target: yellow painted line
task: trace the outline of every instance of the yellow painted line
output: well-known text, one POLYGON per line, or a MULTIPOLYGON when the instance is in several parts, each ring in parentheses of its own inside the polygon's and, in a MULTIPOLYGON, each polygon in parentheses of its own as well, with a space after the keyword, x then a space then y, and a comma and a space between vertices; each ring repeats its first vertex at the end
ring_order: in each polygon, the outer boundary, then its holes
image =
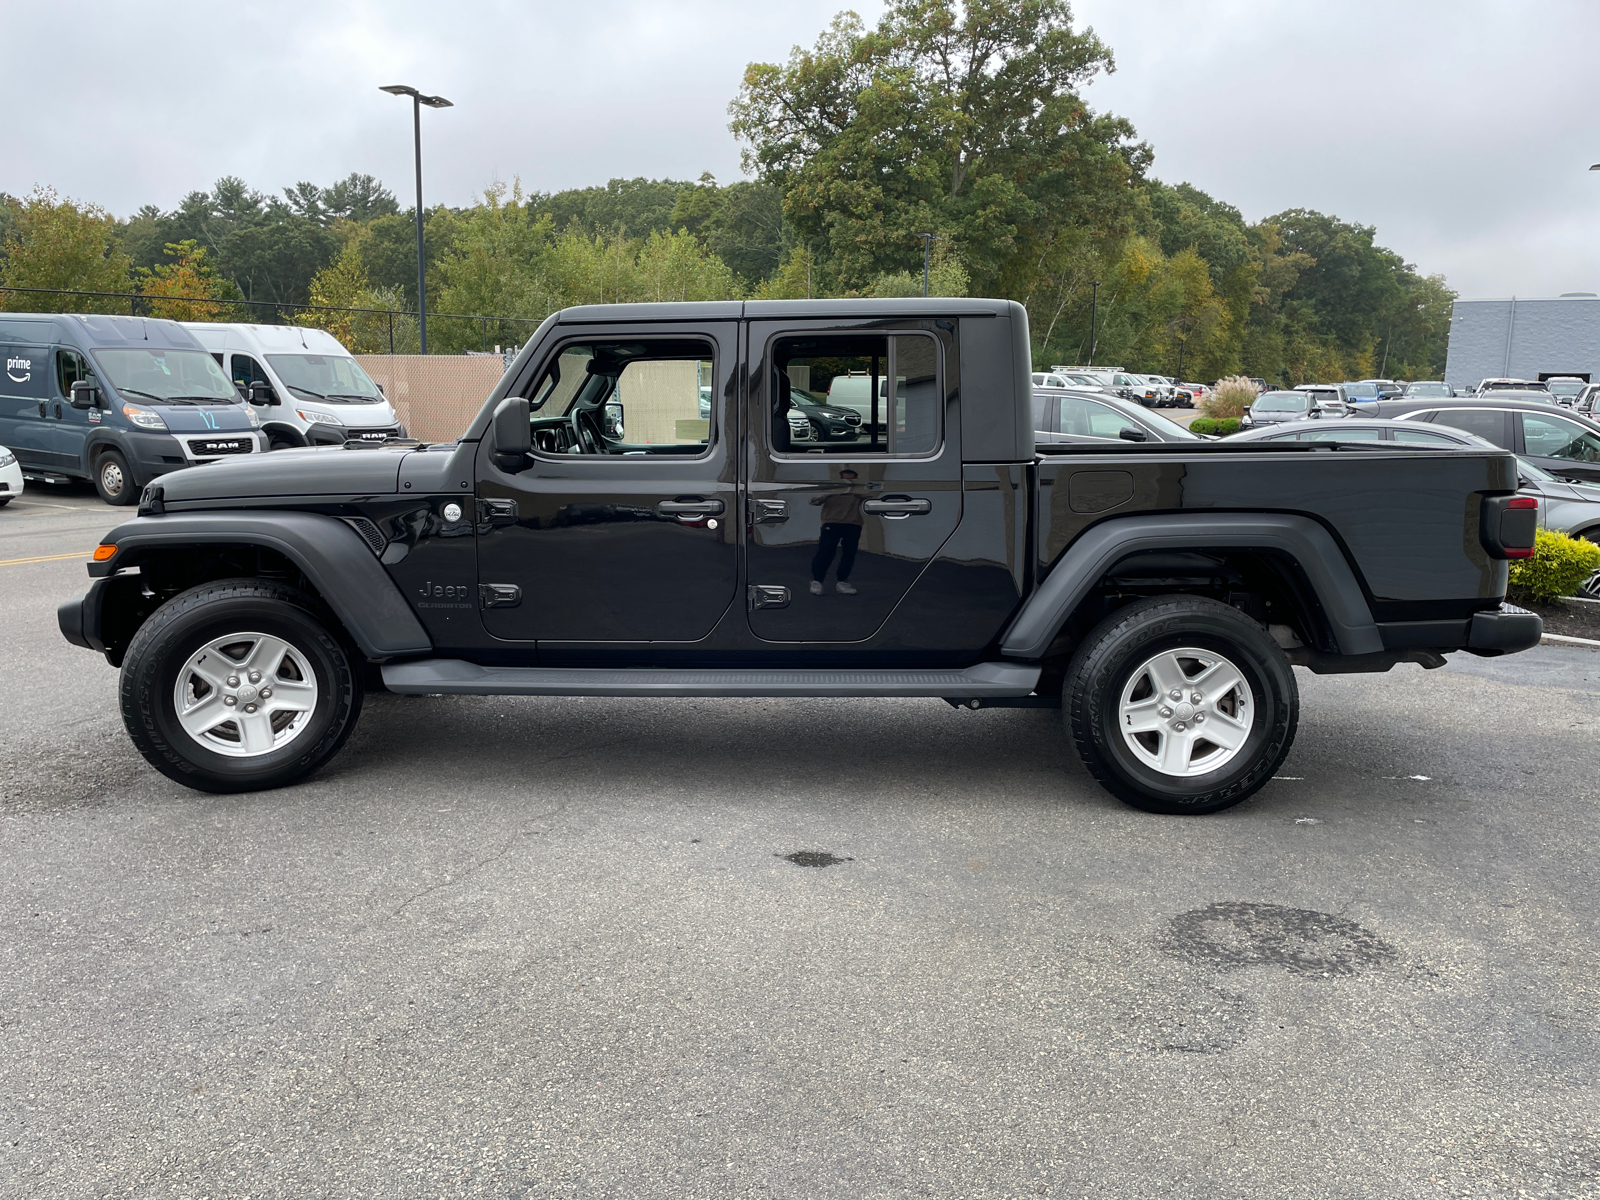
POLYGON ((44 562, 70 560, 76 559, 87 560, 92 556, 88 553, 82 552, 19 558, 0 560, 0 566, 20 565, 44 562))

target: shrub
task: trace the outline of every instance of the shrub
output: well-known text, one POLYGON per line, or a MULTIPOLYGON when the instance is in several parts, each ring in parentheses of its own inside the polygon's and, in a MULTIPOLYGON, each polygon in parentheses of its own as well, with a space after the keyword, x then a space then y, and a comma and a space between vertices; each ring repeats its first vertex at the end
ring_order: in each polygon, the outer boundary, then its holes
POLYGON ((1258 396, 1256 385, 1247 377, 1233 376, 1220 379, 1213 389, 1201 402, 1201 408, 1205 417, 1217 419, 1240 418, 1258 396))
POLYGON ((1510 564, 1509 589, 1514 596, 1539 601, 1549 601, 1574 594, 1589 577, 1600 568, 1600 545, 1552 531, 1539 530, 1536 535, 1535 555, 1531 558, 1514 560, 1510 564))
POLYGON ((1241 427, 1241 421, 1236 418, 1219 418, 1201 417, 1191 421, 1189 427, 1192 432, 1199 434, 1210 434, 1224 436, 1238 432, 1241 427))

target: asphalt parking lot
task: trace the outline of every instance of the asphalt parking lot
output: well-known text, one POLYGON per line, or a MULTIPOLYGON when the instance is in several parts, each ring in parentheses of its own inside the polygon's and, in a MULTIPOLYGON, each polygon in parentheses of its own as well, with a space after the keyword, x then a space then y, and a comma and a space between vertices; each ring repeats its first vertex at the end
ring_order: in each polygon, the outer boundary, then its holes
POLYGON ((1303 674, 1301 733, 1279 779, 1237 810, 1185 821, 1125 809, 1085 777, 1050 711, 955 711, 936 701, 638 701, 372 697, 348 749, 308 785, 222 798, 185 791, 142 763, 121 731, 114 670, 59 638, 54 605, 84 588, 84 554, 119 517, 86 493, 36 489, 0 513, 0 696, 0 1195, 378 1197, 1578 1197, 1600 1195, 1600 874, 1595 867, 1600 652, 1556 648, 1369 677, 1303 674))

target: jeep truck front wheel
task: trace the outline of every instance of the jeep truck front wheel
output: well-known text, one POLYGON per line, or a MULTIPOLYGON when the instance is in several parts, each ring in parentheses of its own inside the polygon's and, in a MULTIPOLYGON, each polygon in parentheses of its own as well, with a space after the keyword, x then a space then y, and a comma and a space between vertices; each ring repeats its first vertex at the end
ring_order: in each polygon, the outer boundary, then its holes
POLYGON ((205 584, 177 596, 160 607, 139 629, 126 654, 121 675, 121 705, 126 727, 143 757, 171 779, 201 791, 227 793, 283 786, 309 775, 337 752, 354 727, 363 699, 362 681, 344 644, 327 628, 332 621, 306 594, 272 581, 237 579, 205 584))
POLYGON ((1281 649, 1256 622, 1228 605, 1203 597, 1182 595, 1141 600, 1112 613, 1083 640, 1069 668, 1063 691, 1064 719, 1086 768, 1102 786, 1132 806, 1154 813, 1199 815, 1218 811, 1245 800, 1268 781, 1289 752, 1298 721, 1298 696, 1292 669, 1281 649))

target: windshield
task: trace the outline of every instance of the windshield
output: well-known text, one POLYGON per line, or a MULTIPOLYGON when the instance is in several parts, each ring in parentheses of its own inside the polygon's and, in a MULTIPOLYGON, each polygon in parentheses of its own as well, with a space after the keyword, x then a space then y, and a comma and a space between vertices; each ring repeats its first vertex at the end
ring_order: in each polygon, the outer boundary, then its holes
POLYGON ((288 389, 310 398, 349 403, 374 403, 382 399, 378 389, 354 358, 340 355, 286 354, 267 356, 267 360, 288 389))
POLYGON ((1344 385, 1347 397, 1366 399, 1377 399, 1377 389, 1376 385, 1365 383, 1353 383, 1344 385))
POLYGON ((1452 393, 1449 386, 1441 382, 1419 382, 1407 386, 1404 393, 1408 397, 1416 396, 1421 397, 1450 397, 1452 393))
POLYGON ((1156 411, 1140 409, 1140 417, 1148 424, 1157 427, 1163 440, 1206 440, 1202 435, 1194 433, 1186 426, 1156 411))
POLYGON ((1255 410, 1266 412, 1303 412, 1309 410, 1310 402, 1307 394, 1290 392, 1266 393, 1258 398, 1251 407, 1255 410))
POLYGON ((1480 390, 1485 391, 1509 390, 1526 391, 1549 391, 1544 383, 1513 380, 1491 380, 1484 382, 1480 390))
POLYGON ((1552 394, 1565 397, 1574 397, 1580 393, 1585 385, 1580 381, 1550 381, 1547 385, 1547 390, 1552 394))
POLYGON ((210 354, 197 350, 139 349, 98 349, 92 352, 115 391, 135 398, 162 403, 239 403, 240 395, 210 354))
POLYGON ((1524 457, 1518 456, 1519 474, 1525 479, 1543 482, 1559 482, 1558 478, 1524 457))

